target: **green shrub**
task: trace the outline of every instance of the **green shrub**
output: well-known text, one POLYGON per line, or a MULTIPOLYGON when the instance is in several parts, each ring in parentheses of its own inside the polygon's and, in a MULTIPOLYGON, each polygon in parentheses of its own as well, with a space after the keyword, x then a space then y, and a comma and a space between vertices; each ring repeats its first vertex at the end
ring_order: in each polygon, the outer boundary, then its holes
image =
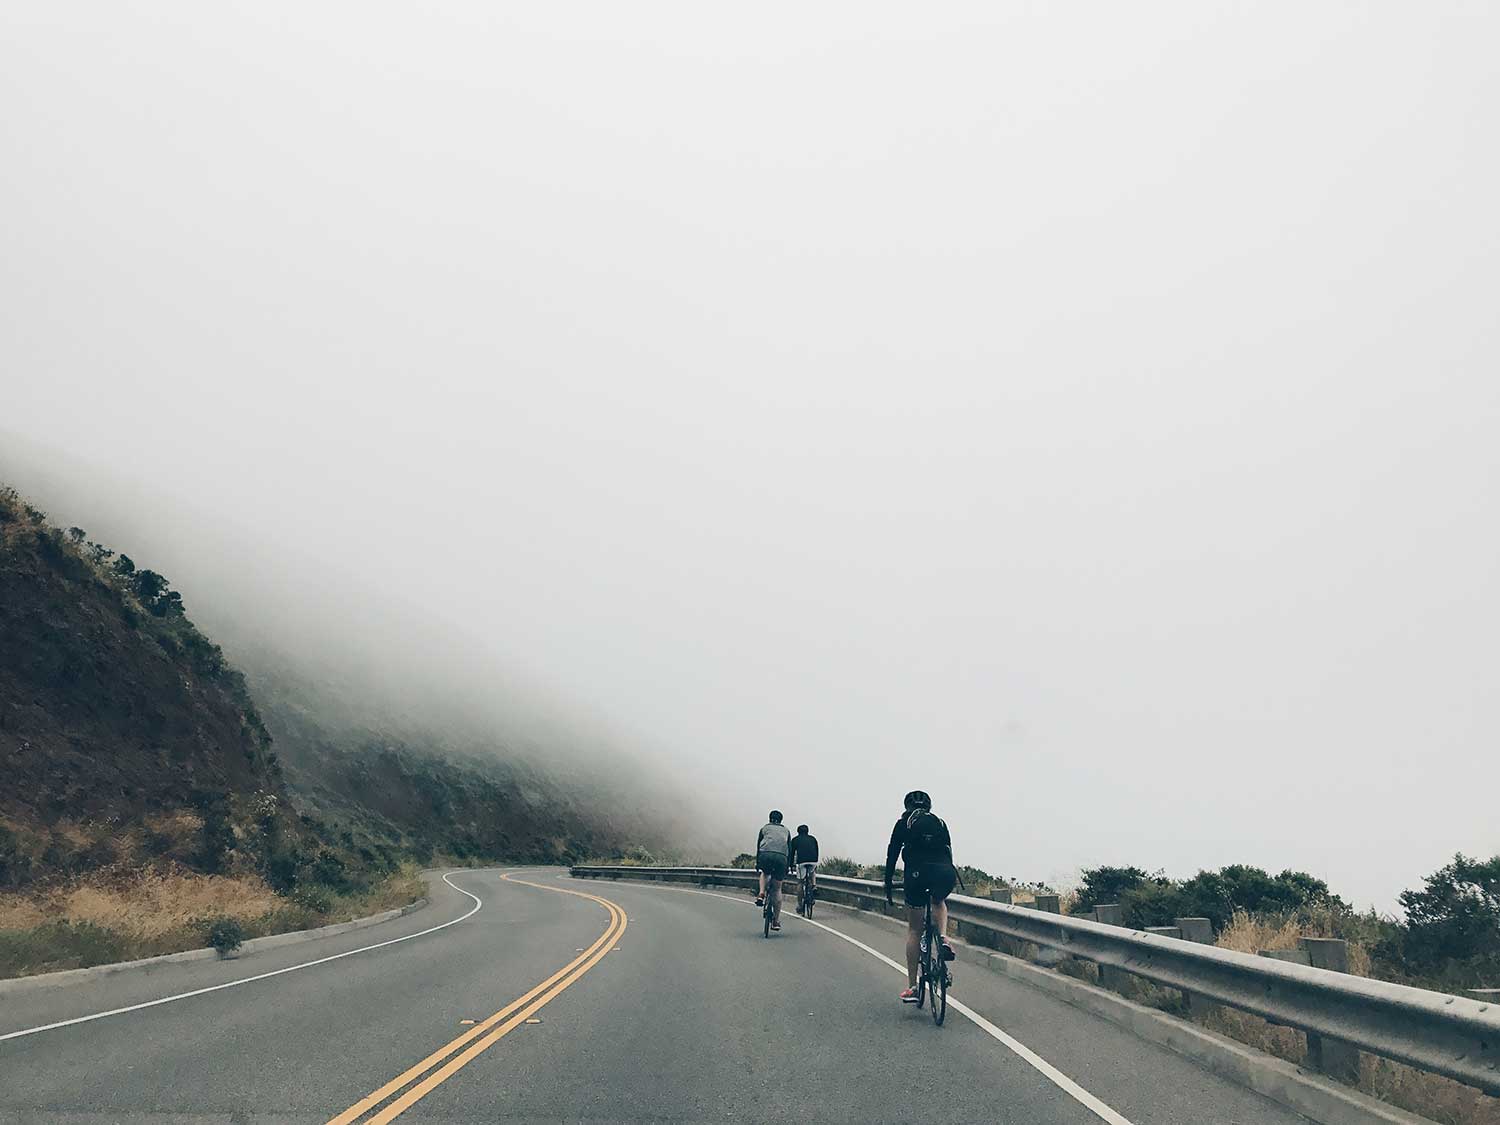
POLYGON ((334 903, 334 896, 328 888, 309 883, 299 886, 291 896, 293 902, 309 910, 319 914, 324 914, 332 910, 334 903))
POLYGON ((239 921, 230 917, 218 917, 209 923, 206 936, 208 944, 217 951, 221 957, 234 953, 242 946, 244 939, 244 931, 239 921))
POLYGON ((820 861, 818 868, 820 873, 836 876, 849 877, 859 877, 861 866, 849 858, 841 857, 829 857, 820 861))
POLYGON ((350 889, 351 882, 347 868, 342 859, 334 852, 328 849, 322 849, 318 854, 309 871, 309 876, 312 881, 341 892, 350 889))
POLYGON ((1100 904, 1120 904, 1127 893, 1138 888, 1147 882, 1149 876, 1143 869, 1134 866, 1120 867, 1103 866, 1083 871, 1074 914, 1086 914, 1100 904))
POLYGON ((749 869, 755 867, 755 857, 749 853, 740 853, 733 858, 730 862, 730 867, 738 869, 749 869))

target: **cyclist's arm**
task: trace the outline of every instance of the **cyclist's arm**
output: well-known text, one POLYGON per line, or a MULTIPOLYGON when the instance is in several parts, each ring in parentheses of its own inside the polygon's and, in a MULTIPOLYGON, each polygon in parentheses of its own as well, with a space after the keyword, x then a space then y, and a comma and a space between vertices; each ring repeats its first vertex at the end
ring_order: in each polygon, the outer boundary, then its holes
POLYGON ((904 821, 898 819, 893 829, 888 846, 884 872, 884 886, 888 893, 892 889, 894 866, 904 843, 904 821))

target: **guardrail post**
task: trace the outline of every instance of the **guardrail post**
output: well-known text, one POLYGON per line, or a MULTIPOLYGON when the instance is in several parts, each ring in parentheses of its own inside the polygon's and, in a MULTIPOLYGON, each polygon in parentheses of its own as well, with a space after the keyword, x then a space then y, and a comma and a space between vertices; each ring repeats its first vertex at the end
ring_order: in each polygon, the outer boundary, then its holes
MULTIPOLYGON (((1100 963, 1098 967, 1099 981, 1101 986, 1117 991, 1123 991, 1130 974, 1116 967, 1100 963)), ((1121 904, 1101 904, 1096 906, 1093 913, 1094 920, 1103 924, 1119 926, 1123 924, 1123 908, 1121 904)))
POLYGON ((1011 904, 1013 900, 1013 895, 1012 888, 1008 886, 991 886, 989 890, 989 900, 1006 904, 1011 904))
POLYGON ((1054 894, 1039 893, 1034 896, 1035 902, 1035 908, 1041 911, 1057 914, 1061 914, 1060 903, 1060 895, 1054 894))
MULTIPOLYGON (((1309 1064, 1324 1073, 1347 1082, 1358 1081, 1360 1065, 1358 1049, 1346 1042, 1313 1033, 1307 1033, 1309 1064)), ((1310 963, 1313 967, 1348 973, 1347 942, 1342 939, 1305 937, 1298 940, 1300 950, 1308 954, 1310 963)))
MULTIPOLYGON (((1214 935, 1211 919, 1204 917, 1181 917, 1173 919, 1183 939, 1191 942, 1210 945, 1214 944, 1214 935)), ((1184 994, 1190 1015, 1205 1017, 1219 1008, 1219 1005, 1198 994, 1186 990, 1184 994)))

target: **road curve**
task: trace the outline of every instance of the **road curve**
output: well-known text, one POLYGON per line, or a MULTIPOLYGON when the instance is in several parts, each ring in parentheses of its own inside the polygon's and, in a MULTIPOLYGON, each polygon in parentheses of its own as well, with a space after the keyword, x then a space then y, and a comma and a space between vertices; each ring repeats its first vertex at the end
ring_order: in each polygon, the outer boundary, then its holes
POLYGON ((1105 1022, 1014 981, 959 962, 955 994, 975 1018, 952 1011, 943 1029, 897 1000, 901 935, 874 920, 827 908, 812 927, 790 915, 776 939, 761 938, 758 910, 739 892, 570 879, 557 869, 452 872, 450 886, 434 881, 430 908, 385 925, 230 961, 178 964, 0 1000, 0 1036, 118 1009, 134 1009, 0 1041, 0 1123, 219 1122, 677 1121, 922 1121, 1172 1125, 1202 1122, 1290 1124, 1306 1120, 1105 1022), (135 1005, 192 993, 148 1008, 135 1005))

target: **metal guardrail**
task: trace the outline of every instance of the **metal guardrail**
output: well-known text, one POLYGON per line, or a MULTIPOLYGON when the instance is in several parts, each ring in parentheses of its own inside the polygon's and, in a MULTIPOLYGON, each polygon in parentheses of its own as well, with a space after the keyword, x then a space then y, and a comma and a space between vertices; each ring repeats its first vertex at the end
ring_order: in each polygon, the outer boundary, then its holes
MULTIPOLYGON (((1500 1005, 1276 960, 1111 925, 953 894, 949 899, 949 917, 984 933, 1053 950, 1110 967, 1289 1026, 1457 1080, 1500 1096, 1500 1005)), ((756 886, 756 872, 739 869, 595 865, 572 867, 574 877, 605 877, 737 886, 756 886)), ((885 911, 884 887, 871 881, 819 874, 819 897, 885 911)))

